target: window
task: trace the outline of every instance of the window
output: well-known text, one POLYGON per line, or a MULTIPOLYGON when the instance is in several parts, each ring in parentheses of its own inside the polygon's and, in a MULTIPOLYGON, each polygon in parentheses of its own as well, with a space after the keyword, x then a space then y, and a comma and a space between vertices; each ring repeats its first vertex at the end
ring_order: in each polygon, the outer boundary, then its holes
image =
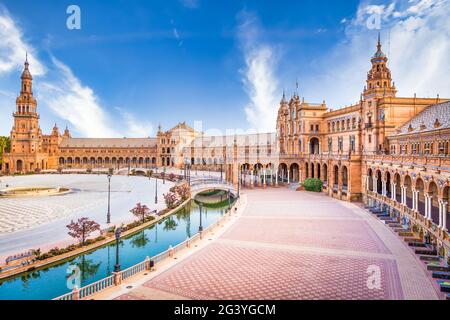
POLYGON ((316 125, 316 130, 318 133, 319 129, 319 125, 316 125))
POLYGON ((332 138, 328 138, 328 151, 331 152, 332 152, 333 143, 333 139, 332 138))
POLYGON ((341 153, 343 150, 343 137, 339 137, 338 140, 338 149, 341 153))
POLYGON ((351 135, 353 136, 350 136, 350 149, 353 153, 355 150, 355 136, 351 135))
POLYGON ((372 136, 370 135, 368 135, 368 140, 369 144, 372 143, 372 136))

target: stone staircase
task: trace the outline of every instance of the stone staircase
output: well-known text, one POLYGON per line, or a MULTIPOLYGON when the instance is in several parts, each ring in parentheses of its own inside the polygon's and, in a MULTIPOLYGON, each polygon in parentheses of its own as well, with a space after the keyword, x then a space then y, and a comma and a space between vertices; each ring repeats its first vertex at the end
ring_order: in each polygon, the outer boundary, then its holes
POLYGON ((445 299, 450 301, 450 266, 446 265, 446 262, 438 254, 437 250, 429 244, 425 243, 420 238, 416 237, 415 233, 406 226, 401 225, 400 221, 394 222, 385 211, 379 208, 367 206, 363 208, 382 221, 394 231, 398 236, 404 240, 413 251, 426 266, 427 271, 430 272, 431 276, 436 282, 439 287, 441 292, 445 294, 445 299), (389 224, 385 222, 389 220, 389 224))

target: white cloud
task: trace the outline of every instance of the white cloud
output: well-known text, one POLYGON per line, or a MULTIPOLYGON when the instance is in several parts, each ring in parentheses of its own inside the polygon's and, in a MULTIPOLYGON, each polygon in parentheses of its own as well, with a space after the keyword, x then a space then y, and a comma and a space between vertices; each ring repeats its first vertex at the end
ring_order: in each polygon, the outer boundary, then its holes
POLYGON ((320 75, 309 77, 306 87, 308 94, 316 98, 323 97, 327 99, 331 107, 338 108, 356 102, 365 84, 366 73, 370 68, 370 59, 376 49, 376 39, 379 31, 382 35, 383 49, 389 58, 389 66, 398 90, 398 96, 411 96, 416 92, 418 96, 429 97, 434 97, 439 93, 441 97, 450 97, 450 61, 448 53, 450 48, 450 4, 447 0, 407 0, 402 1, 388 1, 384 4, 375 6, 366 1, 361 3, 353 20, 346 25, 345 39, 319 62, 320 75), (380 14, 381 30, 373 30, 367 28, 367 19, 374 14, 380 14))
MULTIPOLYGON (((67 123, 71 129, 75 129, 75 133, 85 137, 92 137, 149 136, 147 129, 152 127, 147 123, 141 124, 129 113, 121 113, 122 118, 113 118, 112 114, 102 107, 98 98, 90 87, 85 85, 77 78, 69 67, 54 57, 52 57, 47 65, 37 58, 36 50, 24 40, 24 36, 9 13, 4 9, 0 8, 0 56, 0 85, 9 84, 11 74, 18 74, 23 67, 23 63, 27 50, 29 54, 29 58, 31 72, 36 77, 34 83, 35 91, 41 112, 49 110, 59 118, 67 123), (114 123, 120 121, 123 125, 119 126, 114 123)), ((3 107, 7 105, 15 105, 9 89, 0 91, 0 101, 3 107)), ((9 131, 11 124, 11 119, 3 116, 0 124, 3 133, 9 131)), ((17 89, 21 84, 17 83, 17 89)))
POLYGON ((198 8, 200 4, 200 0, 179 0, 182 5, 188 8, 193 9, 198 8))
POLYGON ((260 29, 257 18, 253 15, 246 12, 242 12, 239 17, 241 21, 238 32, 238 35, 241 42, 245 60, 245 69, 242 70, 244 87, 249 97, 250 102, 245 108, 247 119, 252 129, 260 132, 267 131, 273 131, 278 108, 278 99, 277 95, 278 89, 278 82, 275 73, 278 61, 277 53, 275 48, 258 40, 260 29))
POLYGON ((121 108, 115 108, 119 112, 124 120, 127 130, 124 134, 124 136, 129 137, 146 137, 154 135, 154 129, 152 123, 144 121, 144 123, 140 118, 139 120, 132 114, 128 112, 121 108))
POLYGON ((39 76, 45 74, 45 67, 39 62, 35 56, 35 51, 23 38, 22 32, 16 25, 6 9, 1 7, 0 8, 0 75, 6 73, 17 70, 22 67, 27 51, 28 53, 28 60, 34 67, 34 75, 39 76))
POLYGON ((61 118, 70 122, 77 132, 84 136, 97 137, 108 137, 121 135, 115 130, 111 129, 110 122, 106 114, 99 104, 98 99, 91 88, 83 85, 74 75, 70 68, 56 58, 52 58, 52 62, 55 68, 52 74, 52 79, 43 81, 37 84, 40 100, 49 107, 61 118))

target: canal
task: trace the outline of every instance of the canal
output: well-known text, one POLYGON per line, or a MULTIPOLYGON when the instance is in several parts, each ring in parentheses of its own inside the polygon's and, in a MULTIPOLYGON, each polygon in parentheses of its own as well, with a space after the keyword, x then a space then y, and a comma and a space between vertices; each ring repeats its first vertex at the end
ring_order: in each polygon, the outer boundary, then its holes
MULTIPOLYGON (((75 276, 81 287, 90 284, 110 275, 114 269, 115 259, 115 243, 99 248, 92 252, 80 255, 52 266, 45 267, 28 273, 22 274, 12 279, 0 280, 0 300, 49 300, 71 291, 70 286, 75 276)), ((175 246, 198 232, 200 221, 200 211, 198 201, 192 201, 172 215, 149 227, 133 235, 122 239, 119 246, 120 250, 120 265, 123 270, 143 261, 147 256, 151 257, 165 251, 171 246, 175 246)), ((219 220, 223 215, 228 207, 228 201, 219 201, 227 198, 219 192, 211 192, 201 196, 202 206, 202 226, 205 228, 219 220)))

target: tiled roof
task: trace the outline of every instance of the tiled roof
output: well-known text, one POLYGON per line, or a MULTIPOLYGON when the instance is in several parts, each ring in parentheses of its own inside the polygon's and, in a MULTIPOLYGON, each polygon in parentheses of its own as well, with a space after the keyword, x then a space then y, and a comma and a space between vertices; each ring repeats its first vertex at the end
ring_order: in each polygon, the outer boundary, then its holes
POLYGON ((151 148, 157 146, 157 139, 153 138, 66 138, 61 141, 60 148, 151 148))
POLYGON ((450 101, 429 106, 410 120, 400 127, 396 135, 410 134, 414 134, 436 130, 450 128, 450 101))

